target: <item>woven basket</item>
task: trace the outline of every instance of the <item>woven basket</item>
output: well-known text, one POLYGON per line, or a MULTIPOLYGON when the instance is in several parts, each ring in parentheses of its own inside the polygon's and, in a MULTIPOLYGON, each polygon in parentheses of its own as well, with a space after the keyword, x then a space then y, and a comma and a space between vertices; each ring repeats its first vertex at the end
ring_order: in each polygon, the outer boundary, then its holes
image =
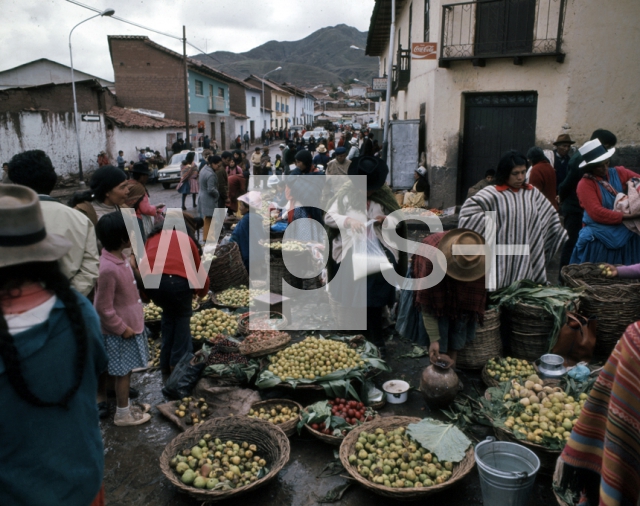
POLYGON ((282 321, 279 323, 271 323, 269 329, 260 329, 263 330, 281 330, 287 326, 288 322, 285 316, 281 313, 273 311, 266 311, 262 312, 248 312, 241 315, 238 319, 238 332, 243 335, 249 335, 254 329, 249 328, 251 315, 265 316, 269 315, 269 319, 277 319, 282 321))
POLYGON ((580 298, 580 313, 589 317, 597 317, 596 345, 594 351, 594 358, 598 360, 606 360, 628 326, 636 321, 640 320, 640 280, 613 278, 608 278, 601 275, 599 267, 592 263, 570 265, 563 267, 561 273, 563 279, 568 286, 585 289, 580 298))
POLYGON ((215 254, 217 258, 211 262, 209 270, 210 290, 214 292, 220 292, 225 290, 230 287, 244 285, 248 286, 249 282, 248 273, 243 263, 239 247, 235 242, 216 248, 215 254))
POLYGON ((290 452, 290 446, 288 438, 280 428, 262 420, 245 417, 226 417, 210 419, 189 429, 172 440, 165 448, 160 458, 160 467, 165 476, 180 490, 201 501, 216 501, 233 497, 237 497, 249 491, 254 490, 273 479, 289 460, 290 452), (170 466, 170 460, 181 451, 196 445, 203 435, 208 433, 214 438, 244 442, 256 445, 258 449, 256 453, 267 461, 267 466, 270 470, 266 476, 246 486, 237 489, 224 491, 216 490, 202 490, 182 483, 179 476, 170 466))
POLYGON ((511 432, 499 427, 494 427, 494 431, 497 439, 501 441, 513 442, 525 446, 536 454, 540 460, 540 473, 546 475, 552 475, 555 469, 556 462, 561 453, 561 450, 550 450, 543 446, 524 440, 517 439, 511 432))
POLYGON ((301 405, 294 401, 286 399, 269 399, 269 400, 257 402, 251 405, 251 409, 257 410, 261 408, 270 409, 278 404, 285 405, 290 408, 297 407, 298 409, 298 416, 296 419, 276 425, 279 428, 289 437, 293 436, 296 431, 296 427, 300 419, 300 414, 303 409, 301 405))
POLYGON ((500 312, 494 309, 491 309, 486 312, 483 326, 477 326, 475 339, 458 352, 457 364, 460 368, 467 369, 479 369, 483 368, 488 360, 494 357, 502 355, 502 344, 500 330, 500 312))
POLYGON ((291 336, 287 333, 283 332, 265 342, 250 344, 241 343, 239 347, 241 354, 251 357, 258 357, 271 354, 286 348, 291 340, 291 336))
MULTIPOLYGON (((212 306, 219 309, 228 309, 232 311, 242 307, 248 307, 246 306, 237 306, 227 305, 223 304, 218 301, 218 295, 223 292, 216 292, 211 294, 211 296, 212 306)), ((238 288, 236 285, 234 288, 238 288)))
POLYGON ((475 464, 474 451, 473 447, 468 449, 465 457, 461 462, 454 465, 450 479, 442 484, 429 487, 397 489, 372 483, 361 476, 357 471, 356 467, 349 463, 348 459, 349 455, 355 452, 355 448, 359 435, 363 431, 374 432, 378 427, 387 430, 393 430, 400 427, 406 427, 410 424, 420 422, 421 418, 395 416, 393 417, 380 417, 353 429, 344 439, 340 447, 340 461, 353 479, 366 488, 382 496, 398 499, 415 499, 425 497, 449 488, 471 472, 475 464))
POLYGON ((532 362, 548 352, 549 344, 549 334, 534 334, 517 332, 516 330, 512 331, 511 344, 511 356, 515 358, 522 359, 532 362))
POLYGON ((481 374, 481 378, 487 387, 495 387, 499 386, 500 382, 492 377, 493 376, 490 376, 487 370, 487 366, 485 365, 482 370, 481 374))
POLYGON ((334 446, 340 446, 344 439, 344 437, 339 437, 331 435, 327 435, 315 430, 311 428, 309 424, 305 424, 305 427, 311 435, 324 442, 334 446))

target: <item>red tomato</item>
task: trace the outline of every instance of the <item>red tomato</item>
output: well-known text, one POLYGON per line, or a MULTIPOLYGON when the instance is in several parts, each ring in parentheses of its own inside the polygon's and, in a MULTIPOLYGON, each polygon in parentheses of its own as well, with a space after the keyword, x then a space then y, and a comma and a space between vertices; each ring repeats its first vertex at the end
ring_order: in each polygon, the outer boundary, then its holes
POLYGON ((346 400, 344 398, 340 398, 339 401, 340 404, 345 404, 346 400))
POLYGON ((311 424, 311 427, 312 429, 317 431, 319 428, 318 424, 311 424))
POLYGON ((325 424, 324 422, 319 425, 320 430, 324 430, 325 428, 325 424))
POLYGON ((328 429, 324 429, 322 432, 327 435, 330 435, 331 433, 332 432, 328 429))
POLYGON ((353 418, 355 415, 355 411, 352 409, 348 409, 347 413, 349 417, 353 418))
POLYGON ((372 417, 371 416, 367 416, 366 419, 367 422, 372 420, 372 417))
POLYGON ((333 400, 329 400, 328 403, 329 405, 333 405, 334 403, 334 401, 333 400))

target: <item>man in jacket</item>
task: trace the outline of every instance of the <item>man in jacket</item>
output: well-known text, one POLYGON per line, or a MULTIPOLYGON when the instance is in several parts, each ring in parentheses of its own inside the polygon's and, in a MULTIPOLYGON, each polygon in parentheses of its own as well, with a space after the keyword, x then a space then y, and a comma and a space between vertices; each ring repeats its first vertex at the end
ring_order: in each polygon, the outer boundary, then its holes
POLYGON ((248 132, 245 132, 243 137, 244 145, 244 150, 249 149, 250 141, 250 137, 248 132))
POLYGON ((217 155, 210 156, 209 164, 204 166, 199 174, 199 183, 200 189, 198 203, 198 211, 204 222, 203 229, 203 240, 206 242, 211 227, 213 214, 219 203, 220 196, 218 188, 218 179, 216 175, 216 168, 222 168, 222 161, 221 157, 217 155))
POLYGON ((55 170, 49 157, 42 150, 31 150, 15 155, 9 163, 8 172, 11 182, 31 188, 38 194, 47 232, 63 236, 71 242, 73 246, 59 261, 62 271, 69 279, 73 288, 85 296, 89 295, 92 291, 98 276, 99 268, 99 257, 94 226, 84 214, 69 207, 49 196, 55 185, 57 178, 55 170))
POLYGON ((558 190, 560 185, 564 180, 568 173, 569 167, 569 162, 572 156, 571 150, 572 146, 575 142, 571 138, 569 134, 561 134, 553 144, 556 147, 552 150, 544 150, 544 154, 550 164, 554 167, 556 174, 556 193, 558 190))
POLYGON ((476 194, 481 190, 489 186, 494 184, 495 176, 495 169, 490 169, 485 172, 485 177, 473 186, 468 189, 467 198, 474 196, 476 194))

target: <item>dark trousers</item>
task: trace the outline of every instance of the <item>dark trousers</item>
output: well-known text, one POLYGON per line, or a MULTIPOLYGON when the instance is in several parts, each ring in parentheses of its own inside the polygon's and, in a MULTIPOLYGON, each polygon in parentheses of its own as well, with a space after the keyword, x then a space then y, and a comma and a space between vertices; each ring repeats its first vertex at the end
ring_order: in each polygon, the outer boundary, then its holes
POLYGON ((190 330, 190 319, 192 315, 192 297, 193 291, 189 286, 188 280, 179 276, 163 274, 159 288, 154 290, 148 290, 150 297, 154 303, 163 309, 161 324, 161 331, 162 339, 160 359, 160 366, 164 371, 175 366, 185 354, 193 352, 192 338, 190 330))
POLYGON ((366 337, 371 343, 380 348, 385 346, 384 331, 382 326, 383 314, 383 307, 367 307, 367 326, 366 337))
POLYGON ((568 239, 563 248, 560 261, 560 269, 569 264, 573 250, 577 242, 580 231, 582 227, 583 212, 578 213, 569 213, 564 216, 564 227, 568 235, 568 239))

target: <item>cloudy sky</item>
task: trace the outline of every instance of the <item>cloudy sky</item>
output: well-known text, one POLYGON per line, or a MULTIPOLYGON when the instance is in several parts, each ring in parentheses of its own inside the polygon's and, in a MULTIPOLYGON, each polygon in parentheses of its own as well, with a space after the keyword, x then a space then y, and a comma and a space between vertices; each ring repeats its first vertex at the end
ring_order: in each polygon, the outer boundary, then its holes
MULTIPOLYGON (((345 23, 366 32, 374 4, 374 0, 193 0, 177 0, 170 2, 159 0, 78 0, 84 4, 99 9, 114 8, 117 16, 178 37, 182 37, 182 25, 186 25, 188 41, 208 52, 219 50, 243 52, 271 40, 298 40, 323 27, 345 23)), ((91 11, 63 0, 2 0, 3 20, 0 26, 1 56, 0 71, 41 58, 46 58, 69 65, 68 35, 73 26, 92 15, 91 11)), ((109 18, 96 18, 75 29, 72 40, 75 68, 112 81, 113 73, 107 43, 107 35, 147 35, 153 40, 176 51, 182 52, 182 42, 150 32, 109 18)), ((188 46, 187 53, 192 56, 198 52, 188 46)))

